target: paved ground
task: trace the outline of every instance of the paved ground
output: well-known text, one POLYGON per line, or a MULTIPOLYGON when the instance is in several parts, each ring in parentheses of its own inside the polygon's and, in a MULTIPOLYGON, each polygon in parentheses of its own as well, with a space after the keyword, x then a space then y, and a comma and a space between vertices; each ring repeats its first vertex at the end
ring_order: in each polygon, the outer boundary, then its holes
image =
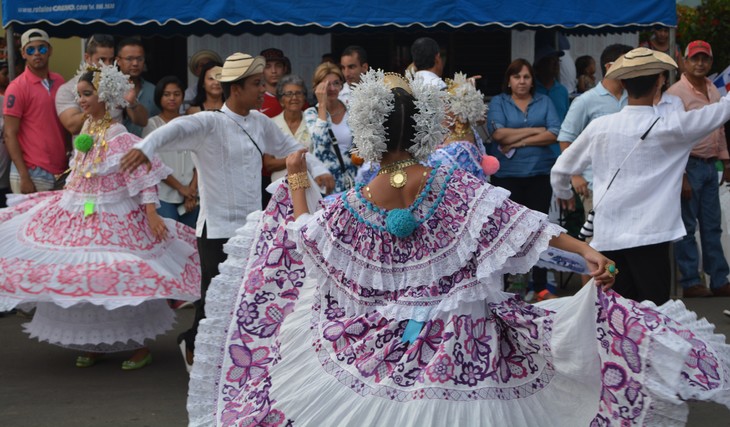
MULTIPOLYGON (((192 319, 192 310, 181 310, 176 329, 151 344, 154 360, 152 365, 138 371, 124 372, 119 368, 127 354, 115 354, 92 368, 80 369, 74 367, 76 352, 31 340, 22 332, 21 324, 28 320, 16 316, 0 318, 0 427, 166 427, 185 426, 187 422, 185 403, 187 388, 187 377, 179 351, 175 343, 175 337, 192 319)), ((716 404, 690 403, 689 427, 730 426, 730 410, 716 404)), ((688 306, 717 325, 717 331, 730 337, 730 320, 722 315, 722 310, 730 307, 730 297, 687 301, 688 306)))
POLYGON ((138 371, 121 371, 121 363, 132 354, 118 352, 90 368, 80 369, 73 366, 78 352, 28 339, 20 326, 28 320, 16 316, 0 318, 0 426, 7 427, 152 427, 183 426, 187 424, 186 400, 188 379, 175 337, 192 322, 193 310, 178 310, 178 322, 175 329, 151 344, 153 364, 138 371))

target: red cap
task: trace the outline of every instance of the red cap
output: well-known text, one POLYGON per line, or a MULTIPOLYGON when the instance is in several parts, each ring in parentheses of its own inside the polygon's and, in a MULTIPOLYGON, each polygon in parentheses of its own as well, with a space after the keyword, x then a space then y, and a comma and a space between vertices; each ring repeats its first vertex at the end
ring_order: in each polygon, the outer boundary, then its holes
POLYGON ((699 53, 703 53, 707 54, 711 59, 713 57, 712 50, 710 44, 704 41, 700 40, 696 40, 689 43, 686 48, 685 53, 685 57, 690 58, 694 56, 699 53))

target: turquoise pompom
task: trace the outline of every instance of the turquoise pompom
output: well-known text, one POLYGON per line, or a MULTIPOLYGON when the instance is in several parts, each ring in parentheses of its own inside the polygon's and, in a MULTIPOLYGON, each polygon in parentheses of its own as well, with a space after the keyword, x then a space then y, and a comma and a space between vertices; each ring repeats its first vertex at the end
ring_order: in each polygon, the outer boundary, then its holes
POLYGON ((387 214, 386 221, 386 228, 388 232, 400 238, 404 238, 410 236, 417 227, 418 223, 409 209, 394 209, 387 214))
POLYGON ((73 143, 76 150, 81 152, 86 153, 91 149, 94 143, 93 139, 90 135, 86 134, 80 134, 75 138, 73 143))

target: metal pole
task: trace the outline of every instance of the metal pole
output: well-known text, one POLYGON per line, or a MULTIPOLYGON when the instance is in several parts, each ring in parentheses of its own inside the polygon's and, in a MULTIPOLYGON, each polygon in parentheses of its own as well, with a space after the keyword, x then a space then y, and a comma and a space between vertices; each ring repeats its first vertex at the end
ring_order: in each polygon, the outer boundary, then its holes
POLYGON ((6 47, 7 51, 8 71, 8 76, 11 81, 16 77, 15 68, 16 59, 15 40, 14 29, 11 23, 6 29, 6 47))

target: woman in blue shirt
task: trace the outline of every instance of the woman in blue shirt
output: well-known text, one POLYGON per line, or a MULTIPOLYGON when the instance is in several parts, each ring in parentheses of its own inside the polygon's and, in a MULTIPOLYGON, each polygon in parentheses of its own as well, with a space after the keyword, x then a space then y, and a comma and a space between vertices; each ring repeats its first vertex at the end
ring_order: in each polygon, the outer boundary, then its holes
MULTIPOLYGON (((517 59, 508 66, 502 86, 503 93, 496 96, 490 102, 487 121, 493 144, 488 144, 487 151, 500 161, 500 169, 491 179, 492 184, 503 187, 511 192, 511 199, 530 208, 547 214, 550 206, 552 191, 550 183, 550 171, 557 157, 550 145, 557 143, 557 138, 560 128, 560 121, 554 106, 548 97, 535 93, 534 71, 529 62, 523 59, 517 59)), ((554 297, 546 288, 547 276, 546 270, 535 268, 533 272, 534 290, 539 300, 554 297)))

